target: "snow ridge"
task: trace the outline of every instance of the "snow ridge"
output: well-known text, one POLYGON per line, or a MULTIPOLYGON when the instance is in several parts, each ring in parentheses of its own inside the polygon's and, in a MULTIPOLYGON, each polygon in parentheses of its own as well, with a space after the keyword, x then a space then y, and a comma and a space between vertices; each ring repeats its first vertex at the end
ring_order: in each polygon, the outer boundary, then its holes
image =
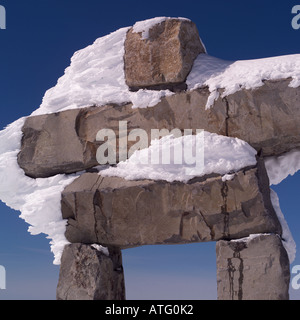
MULTIPOLYGON (((135 24, 133 27, 133 32, 136 33, 142 33, 142 39, 146 40, 147 39, 149 38, 149 31, 154 25, 159 24, 169 19, 171 19, 171 17, 157 17, 155 18, 137 22, 135 24)), ((185 21, 192 21, 186 18, 175 18, 177 19, 185 21)))
POLYGON ((64 247, 68 242, 64 235, 66 225, 66 221, 62 219, 60 202, 61 200, 61 193, 67 185, 74 181, 78 175, 56 175, 58 176, 42 179, 32 179, 26 176, 24 172, 19 166, 17 162, 17 156, 20 150, 22 133, 21 129, 26 118, 21 118, 8 126, 5 130, 0 131, 0 199, 8 206, 15 210, 21 211, 20 218, 24 219, 30 226, 28 230, 33 236, 42 233, 46 234, 48 239, 51 239, 51 250, 54 254, 54 264, 60 264, 61 255, 64 247))
POLYGON ((213 133, 203 132, 203 136, 201 141, 201 145, 198 145, 196 136, 189 135, 177 138, 171 135, 165 137, 160 140, 153 140, 150 147, 145 149, 136 151, 127 161, 121 162, 115 167, 111 167, 100 172, 102 176, 117 176, 129 180, 149 179, 152 180, 164 180, 170 182, 178 181, 183 182, 187 182, 197 176, 202 176, 214 173, 224 175, 230 172, 236 172, 243 168, 257 164, 256 157, 257 152, 247 143, 239 139, 222 136, 213 133), (196 163, 193 161, 197 148, 201 148, 203 153, 204 159, 203 167, 200 174, 195 168, 196 163), (158 159, 167 153, 170 153, 170 161, 165 165, 162 160, 153 164, 153 159, 158 159), (184 146, 188 146, 188 155, 183 153, 187 150, 184 146))
POLYGON ((206 106, 207 110, 212 107, 215 100, 219 97, 218 90, 223 89, 222 97, 225 97, 238 91, 244 89, 253 89, 262 86, 264 80, 275 80, 292 78, 289 86, 295 88, 300 86, 300 54, 289 55, 269 58, 249 60, 231 62, 223 60, 204 54, 200 54, 194 63, 193 68, 187 79, 188 90, 191 90, 205 86, 209 88, 211 95, 206 106))
POLYGON ((297 172, 300 170, 300 149, 295 149, 291 151, 280 156, 274 157, 269 157, 265 159, 265 164, 266 168, 270 181, 270 185, 278 185, 282 181, 289 176, 293 176, 297 172))

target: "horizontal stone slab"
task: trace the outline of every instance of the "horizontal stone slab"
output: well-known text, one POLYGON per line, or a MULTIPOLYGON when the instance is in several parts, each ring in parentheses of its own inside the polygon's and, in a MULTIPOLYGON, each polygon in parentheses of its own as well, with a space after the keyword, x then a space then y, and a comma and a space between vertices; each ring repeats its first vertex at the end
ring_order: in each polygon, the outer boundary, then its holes
POLYGON ((91 153, 92 149, 94 154, 96 153, 95 146, 91 146, 88 142, 81 139, 77 134, 76 127, 80 110, 67 110, 69 111, 31 117, 27 118, 22 130, 23 134, 21 151, 18 155, 18 163, 24 170, 27 175, 33 178, 40 178, 47 177, 62 173, 72 173, 80 171, 79 169, 85 169, 97 165, 96 159, 91 153))
POLYGON ((225 98, 228 105, 228 117, 227 121, 228 135, 234 137, 240 138, 246 141, 257 150, 262 150, 263 156, 274 156, 279 155, 300 147, 300 87, 296 88, 289 87, 291 79, 286 80, 270 81, 264 81, 264 85, 258 88, 251 90, 242 90, 225 98))
POLYGON ((244 237, 252 233, 272 232, 281 234, 281 228, 271 203, 267 176, 263 165, 260 161, 258 167, 248 168, 237 173, 232 181, 223 182, 221 176, 213 176, 193 180, 186 184, 177 182, 171 183, 160 181, 143 180, 139 181, 129 181, 116 177, 103 177, 96 173, 87 173, 82 175, 66 188, 62 194, 62 214, 64 219, 68 219, 66 230, 66 238, 72 243, 97 243, 125 248, 145 245, 166 244, 178 244, 213 241, 244 237))
MULTIPOLYGON (((164 99, 154 107, 143 109, 132 109, 132 105, 128 104, 123 106, 111 105, 74 110, 70 110, 54 114, 29 117, 24 124, 21 150, 18 156, 18 163, 28 176, 35 178, 40 177, 46 177, 61 173, 69 173, 81 171, 97 165, 96 152, 101 142, 96 142, 96 135, 100 129, 113 129, 117 138, 117 147, 120 143, 119 136, 125 133, 119 130, 120 121, 127 121, 127 129, 129 134, 133 129, 141 128, 147 132, 149 144, 151 139, 151 129, 166 129, 170 131, 176 128, 181 130, 188 129, 202 129, 214 133, 236 137, 246 141, 257 150, 261 150, 263 156, 272 156, 282 154, 300 146, 300 119, 299 96, 300 88, 289 88, 290 79, 280 81, 266 81, 263 87, 252 90, 242 90, 225 98, 219 98, 209 110, 204 109, 210 93, 208 89, 204 88, 188 92, 178 93, 164 99)), ((128 142, 128 150, 132 145, 136 142, 128 142)))
POLYGON ((252 236, 247 239, 242 239, 235 241, 219 241, 216 246, 217 260, 217 268, 218 300, 289 300, 289 286, 290 278, 289 261, 287 253, 282 243, 280 236, 273 234, 265 234, 252 236))

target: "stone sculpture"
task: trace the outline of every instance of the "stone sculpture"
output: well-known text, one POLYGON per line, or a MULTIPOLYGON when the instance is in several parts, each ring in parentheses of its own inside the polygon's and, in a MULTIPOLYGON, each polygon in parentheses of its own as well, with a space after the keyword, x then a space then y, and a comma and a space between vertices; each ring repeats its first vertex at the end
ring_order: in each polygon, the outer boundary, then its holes
POLYGON ((63 218, 68 220, 65 237, 71 244, 64 248, 57 294, 57 299, 125 299, 125 292, 121 250, 132 247, 153 244, 178 244, 211 241, 217 241, 217 266, 218 298, 231 300, 242 299, 288 299, 289 277, 289 259, 281 241, 282 229, 270 199, 269 181, 264 164, 265 157, 280 155, 300 147, 300 89, 289 87, 290 79, 266 80, 263 86, 255 89, 243 89, 233 94, 216 99, 212 108, 204 108, 210 93, 207 87, 186 91, 186 79, 197 56, 205 51, 194 24, 184 19, 169 19, 150 27, 148 38, 130 28, 127 34, 124 59, 126 84, 134 91, 145 88, 153 90, 169 89, 175 91, 174 95, 163 98, 155 107, 143 109, 132 109, 132 104, 96 106, 31 117, 24 124, 21 150, 18 156, 19 165, 29 177, 38 178, 49 177, 59 173, 71 173, 88 170, 62 191, 61 205, 63 218), (223 181, 221 176, 217 174, 193 179, 186 183, 148 180, 130 181, 116 177, 104 177, 93 168, 97 166, 96 151, 100 144, 96 139, 97 132, 102 128, 115 129, 119 144, 118 123, 121 119, 128 121, 128 129, 141 128, 148 132, 152 129, 200 129, 226 136, 239 138, 247 142, 258 151, 257 165, 243 168, 229 181, 223 181), (108 248, 108 253, 90 246, 95 243, 108 248))

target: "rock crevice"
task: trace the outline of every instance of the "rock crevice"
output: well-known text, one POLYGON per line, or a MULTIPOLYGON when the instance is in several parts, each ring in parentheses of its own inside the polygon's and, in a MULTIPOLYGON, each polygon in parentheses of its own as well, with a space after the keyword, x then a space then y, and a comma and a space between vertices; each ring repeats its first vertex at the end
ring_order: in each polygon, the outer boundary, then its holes
POLYGON ((288 258, 280 237, 275 234, 261 234, 244 239, 232 241, 226 241, 222 240, 217 243, 217 270, 218 296, 220 300, 289 300, 289 283, 290 279, 288 258))

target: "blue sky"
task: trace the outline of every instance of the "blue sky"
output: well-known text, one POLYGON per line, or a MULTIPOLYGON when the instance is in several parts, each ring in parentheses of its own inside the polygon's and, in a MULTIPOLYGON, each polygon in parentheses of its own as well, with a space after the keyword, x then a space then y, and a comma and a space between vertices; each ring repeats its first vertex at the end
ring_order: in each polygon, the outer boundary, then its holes
MULTIPOLYGON (((93 43, 95 39, 123 27, 132 25, 137 21, 159 16, 177 16, 189 18, 196 23, 201 37, 210 55, 229 60, 260 58, 287 54, 300 53, 300 30, 293 30, 291 26, 292 15, 291 10, 299 1, 271 1, 267 0, 237 1, 214 0, 210 1, 193 0, 177 1, 164 0, 147 2, 134 0, 120 1, 84 0, 0 0, 0 5, 5 6, 7 14, 7 30, 0 30, 0 105, 1 111, 0 124, 1 128, 21 117, 28 115, 40 105, 45 91, 54 85, 69 64, 71 57, 75 51, 93 43)), ((124 251, 123 255, 128 299, 216 299, 216 288, 215 243, 184 246, 139 248, 124 251)), ((57 266, 52 265, 53 257, 49 249, 49 240, 42 235, 32 237, 27 231, 28 227, 24 221, 18 218, 19 213, 11 210, 0 202, 0 264, 6 268, 7 278, 7 290, 0 290, 0 299, 54 299, 59 270, 57 266)), ((298 231, 300 224, 299 199, 300 173, 273 188, 278 192, 282 208, 298 246, 300 248, 300 236, 298 231)), ((291 298, 300 299, 300 291, 291 290, 291 298)), ((300 252, 293 265, 300 264, 300 252)))

